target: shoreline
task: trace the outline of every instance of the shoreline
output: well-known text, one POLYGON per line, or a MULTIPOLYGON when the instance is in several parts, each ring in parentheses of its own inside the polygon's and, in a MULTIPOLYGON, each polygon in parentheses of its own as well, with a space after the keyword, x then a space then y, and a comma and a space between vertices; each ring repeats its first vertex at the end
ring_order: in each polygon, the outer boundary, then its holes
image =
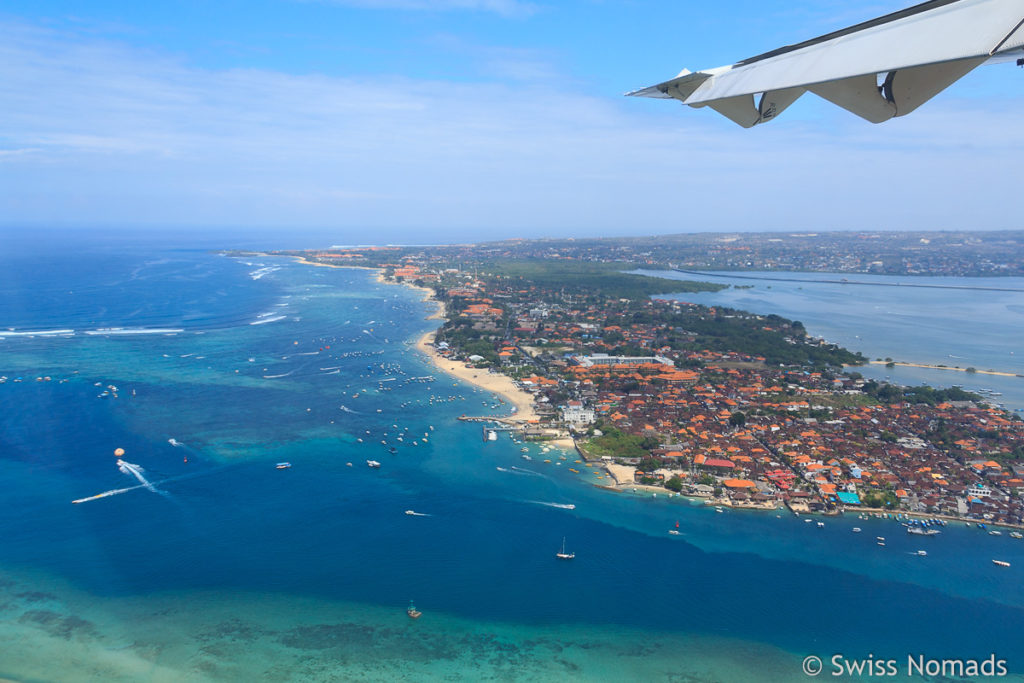
MULTIPOLYGON (((450 360, 440 354, 433 344, 437 330, 425 332, 415 343, 415 347, 424 353, 434 367, 448 375, 494 394, 515 407, 517 411, 508 416, 494 416, 507 424, 524 424, 540 422, 533 406, 533 396, 521 388, 508 376, 485 369, 466 367, 464 362, 450 360)), ((704 505, 714 505, 763 512, 779 510, 777 501, 770 504, 737 504, 727 499, 708 499, 678 494, 666 488, 619 480, 613 466, 599 461, 590 461, 571 438, 559 438, 547 442, 566 452, 576 452, 586 461, 603 470, 616 484, 611 485, 592 483, 597 487, 614 492, 635 492, 663 493, 668 497, 680 497, 704 501, 704 505)), ((444 305, 435 298, 433 289, 406 282, 395 282, 384 279, 383 269, 366 266, 329 264, 314 262, 295 256, 296 261, 303 264, 331 268, 352 268, 375 271, 375 280, 381 284, 405 286, 424 293, 423 301, 435 303, 435 311, 424 319, 445 321, 444 305)), ((940 518, 950 522, 963 522, 969 525, 982 521, 948 515, 854 507, 841 509, 837 516, 843 516, 847 513, 885 516, 901 514, 905 517, 918 518, 940 518)), ((867 361, 871 365, 886 365, 891 362, 895 366, 967 372, 966 368, 893 361, 867 361)), ((1018 374, 988 370, 974 370, 978 374, 1012 377, 1024 377, 1018 374)), ((992 526, 1024 530, 1024 524, 985 522, 992 526)))
MULTIPOLYGON (((954 371, 963 372, 968 372, 968 368, 963 368, 952 366, 924 364, 920 363, 889 361, 876 361, 869 361, 869 364, 873 365, 892 366, 954 371)), ((978 374, 1007 377, 1024 377, 1024 375, 1000 371, 990 370, 981 370, 975 369, 969 374, 978 374)))
POLYGON ((424 353, 435 367, 444 373, 497 395, 506 402, 516 407, 516 412, 508 416, 501 417, 502 422, 524 424, 538 421, 539 417, 533 409, 533 395, 519 388, 511 378, 503 374, 490 372, 486 369, 467 368, 463 362, 450 360, 441 355, 433 345, 436 330, 425 333, 417 340, 415 347, 424 353))
MULTIPOLYGON (((490 372, 486 369, 466 368, 463 362, 449 360, 441 355, 433 345, 437 329, 425 333, 416 341, 415 347, 426 355, 432 365, 442 372, 477 387, 497 395, 503 400, 517 409, 514 414, 500 418, 507 423, 525 424, 540 421, 533 407, 533 396, 516 385, 515 381, 503 374, 490 372)), ((444 305, 434 297, 434 291, 430 288, 406 282, 396 282, 385 280, 382 269, 366 266, 331 264, 310 261, 300 256, 291 256, 300 264, 322 267, 343 269, 350 268, 375 271, 375 282, 387 285, 400 285, 424 293, 423 302, 432 302, 435 306, 435 311, 426 317, 425 320, 440 320, 444 325, 444 305)))

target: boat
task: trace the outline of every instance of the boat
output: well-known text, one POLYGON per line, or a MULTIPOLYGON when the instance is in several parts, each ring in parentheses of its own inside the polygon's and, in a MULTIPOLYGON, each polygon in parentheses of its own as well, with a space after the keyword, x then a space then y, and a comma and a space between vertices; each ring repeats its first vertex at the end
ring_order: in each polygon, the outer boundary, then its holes
POLYGON ((561 549, 557 554, 556 552, 556 558, 564 560, 569 560, 574 559, 576 553, 567 553, 565 547, 565 537, 563 537, 563 541, 561 549))
POLYGON ((1024 538, 1024 534, 1020 532, 1014 531, 1009 532, 1009 536, 1016 539, 1020 539, 1024 538))
POLYGON ((919 556, 927 556, 927 552, 924 550, 917 550, 915 554, 919 556))
POLYGON ((820 528, 824 528, 825 525, 824 522, 819 521, 818 523, 817 521, 817 527, 820 528))
POLYGON ((667 532, 671 535, 679 535, 680 533, 678 530, 672 529, 667 532))
POLYGON ((993 536, 1001 536, 1003 532, 996 530, 990 530, 988 533, 993 536))
POLYGON ((992 561, 995 565, 1003 567, 1009 567, 1011 566, 1009 562, 998 560, 993 559, 992 561))
POLYGON ((523 446, 520 450, 521 453, 528 453, 529 450, 528 447, 523 446))
POLYGON ((414 619, 418 619, 422 615, 421 611, 417 610, 412 600, 410 600, 409 606, 407 609, 407 614, 410 618, 414 619))
POLYGON ((377 461, 373 460, 367 460, 366 462, 369 468, 379 468, 381 467, 381 463, 377 461))
POLYGON ((934 529, 926 529, 921 527, 911 526, 907 528, 907 533, 917 535, 933 536, 941 533, 941 531, 934 529))
POLYGON ((287 469, 292 467, 291 463, 289 462, 281 462, 276 464, 276 469, 287 469))
POLYGON ((852 531, 855 533, 859 533, 861 532, 861 528, 859 527, 853 527, 852 531))
POLYGON ((876 539, 878 541, 883 542, 885 541, 885 537, 879 536, 877 536, 876 539))

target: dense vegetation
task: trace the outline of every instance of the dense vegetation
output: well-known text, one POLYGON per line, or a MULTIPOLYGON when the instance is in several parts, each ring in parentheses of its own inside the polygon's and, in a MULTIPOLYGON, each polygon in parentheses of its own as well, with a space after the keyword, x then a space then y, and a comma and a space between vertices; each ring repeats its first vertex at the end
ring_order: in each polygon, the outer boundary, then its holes
POLYGON ((512 281, 511 285, 527 286, 556 291, 562 290, 581 295, 594 295, 641 300, 656 294, 683 292, 718 291, 727 285, 669 279, 621 272, 636 266, 626 263, 603 263, 580 261, 531 259, 519 261, 504 260, 484 263, 487 272, 512 281))
MULTIPOLYGON (((660 324, 665 330, 664 338, 659 340, 675 350, 732 352, 763 357, 766 363, 820 367, 864 364, 867 360, 859 353, 853 353, 835 345, 806 344, 806 331, 800 321, 791 321, 776 315, 760 316, 724 308, 710 309, 700 306, 687 308, 680 312, 644 310, 625 315, 611 322, 621 326, 636 324, 660 324)), ((631 351, 623 347, 620 352, 631 351)))
POLYGON ((956 387, 938 389, 927 386, 903 387, 896 385, 882 383, 872 380, 865 383, 862 391, 883 403, 890 404, 904 402, 914 404, 922 403, 932 405, 952 401, 981 401, 980 396, 956 387))
MULTIPOLYGON (((659 446, 657 439, 626 434, 611 426, 602 424, 598 426, 603 434, 590 440, 587 444, 587 449, 590 454, 597 457, 608 456, 615 458, 638 458, 645 459, 650 457, 649 449, 659 446)), ((652 469, 656 469, 659 464, 655 463, 652 469)))

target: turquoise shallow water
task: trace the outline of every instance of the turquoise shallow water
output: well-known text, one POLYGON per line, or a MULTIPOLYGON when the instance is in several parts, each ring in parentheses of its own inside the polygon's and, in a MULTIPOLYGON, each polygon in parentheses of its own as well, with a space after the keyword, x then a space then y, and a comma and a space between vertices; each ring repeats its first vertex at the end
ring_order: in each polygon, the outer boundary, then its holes
MULTIPOLYGON (((58 304, 1 309, 0 328, 20 331, 74 329, 72 337, 7 336, 0 344, 0 422, 0 481, 6 496, 0 512, 0 677, 29 680, 347 680, 442 679, 455 680, 801 680, 800 661, 804 654, 982 656, 997 652, 1017 672, 1024 670, 1019 630, 1024 624, 1024 543, 955 527, 928 542, 928 558, 892 521, 827 520, 824 530, 783 515, 710 511, 683 499, 607 493, 568 471, 570 461, 524 461, 512 440, 484 443, 478 427, 454 420, 459 414, 503 413, 498 400, 436 373, 410 343, 433 326, 417 291, 375 283, 367 271, 303 267, 287 260, 238 261, 196 252, 140 253, 100 269, 109 277, 64 318, 58 304), (135 475, 119 470, 112 452, 118 446, 156 490, 139 488, 74 506, 69 501, 139 484, 135 475), (181 329, 157 334, 85 333, 111 327, 181 329), (577 556, 570 564, 553 559, 564 535, 577 556), (413 623, 403 612, 412 597, 425 615, 413 623), (993 570, 995 556, 1012 561, 1011 570, 993 570), (891 538, 885 549, 873 545, 875 534, 891 538), (118 397, 98 397, 113 384, 118 397), (679 520, 681 536, 666 534, 679 520)), ((55 285, 60 271, 38 279, 55 285)))

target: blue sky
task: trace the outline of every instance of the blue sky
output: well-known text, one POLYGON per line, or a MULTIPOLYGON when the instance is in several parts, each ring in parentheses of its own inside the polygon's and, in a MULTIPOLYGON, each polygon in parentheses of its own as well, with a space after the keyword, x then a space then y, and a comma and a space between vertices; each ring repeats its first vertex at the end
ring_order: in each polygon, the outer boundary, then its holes
POLYGON ((0 13, 0 227, 205 231, 224 226, 334 242, 437 242, 523 237, 649 234, 697 231, 1019 228, 1017 169, 1024 138, 1016 113, 1022 104, 1022 72, 1011 65, 982 66, 911 116, 874 126, 807 94, 776 121, 747 131, 709 111, 686 108, 674 102, 622 97, 623 92, 672 77, 680 70, 718 66, 907 6, 907 2, 832 1, 680 3, 637 0, 267 0, 157 3, 5 0, 0 13))

